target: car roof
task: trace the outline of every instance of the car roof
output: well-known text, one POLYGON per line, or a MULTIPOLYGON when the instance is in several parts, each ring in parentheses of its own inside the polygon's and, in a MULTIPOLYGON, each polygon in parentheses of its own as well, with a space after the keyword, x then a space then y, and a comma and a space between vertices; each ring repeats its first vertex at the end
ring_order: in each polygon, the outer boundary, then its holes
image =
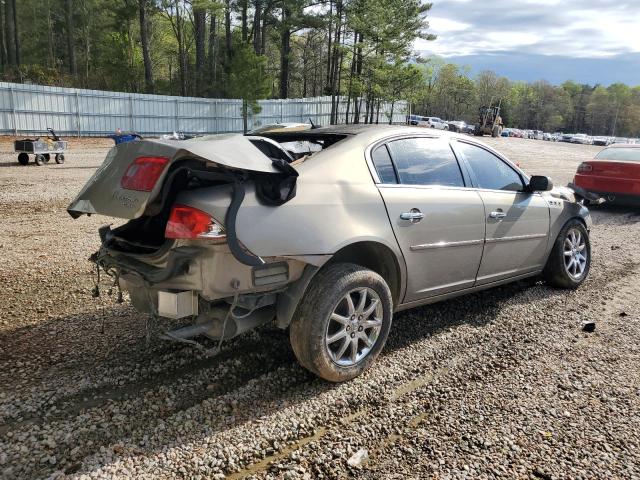
POLYGON ((605 148, 640 148, 640 144, 630 144, 620 143, 616 143, 608 146, 605 148))

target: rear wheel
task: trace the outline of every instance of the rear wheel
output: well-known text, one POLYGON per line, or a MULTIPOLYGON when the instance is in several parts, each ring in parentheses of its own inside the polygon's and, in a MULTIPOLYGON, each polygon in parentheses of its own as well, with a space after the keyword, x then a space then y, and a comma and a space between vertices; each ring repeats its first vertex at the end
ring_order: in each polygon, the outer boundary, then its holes
POLYGON ((41 166, 45 164, 46 162, 46 160, 44 156, 40 154, 39 154, 35 156, 35 163, 39 166, 41 166))
POLYGON ((55 159, 56 163, 59 164, 63 164, 65 160, 65 158, 64 154, 63 154, 59 153, 61 154, 56 154, 55 159))
POLYGON ((382 277, 375 272, 353 264, 340 263, 329 266, 317 274, 311 282, 305 295, 301 301, 290 329, 290 341, 295 354, 300 364, 323 379, 334 382, 339 382, 353 379, 370 367, 377 357, 385 344, 392 321, 392 299, 390 289, 382 277))
POLYGON ((29 161, 29 157, 27 153, 23 152, 18 155, 18 162, 22 165, 27 165, 29 161))
POLYGON ((557 287, 574 289, 580 286, 589 274, 591 255, 589 235, 584 225, 578 219, 571 219, 561 230, 555 242, 544 270, 543 275, 548 284, 557 287))
POLYGON ((47 164, 50 160, 50 154, 46 153, 47 154, 43 154, 44 159, 47 164))

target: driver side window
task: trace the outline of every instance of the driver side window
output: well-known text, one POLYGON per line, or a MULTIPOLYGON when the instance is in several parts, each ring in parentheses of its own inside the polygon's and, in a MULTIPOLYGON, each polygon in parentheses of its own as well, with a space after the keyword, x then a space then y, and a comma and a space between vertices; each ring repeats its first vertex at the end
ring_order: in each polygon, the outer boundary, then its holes
POLYGON ((524 191, 524 185, 521 175, 501 159, 487 150, 477 146, 462 142, 458 142, 457 144, 475 175, 478 183, 478 187, 484 189, 514 191, 524 191))

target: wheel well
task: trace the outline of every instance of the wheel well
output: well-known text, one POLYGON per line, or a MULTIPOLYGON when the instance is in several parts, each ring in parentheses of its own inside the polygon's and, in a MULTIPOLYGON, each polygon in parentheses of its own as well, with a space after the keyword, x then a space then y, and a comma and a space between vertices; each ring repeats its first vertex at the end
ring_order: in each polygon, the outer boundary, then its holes
POLYGON ((380 243, 379 242, 358 242, 344 247, 334 254, 330 261, 326 265, 338 263, 353 263, 369 269, 379 274, 387 283, 391 291, 392 297, 395 305, 399 304, 399 299, 401 287, 401 278, 400 267, 396 256, 390 248, 380 243))

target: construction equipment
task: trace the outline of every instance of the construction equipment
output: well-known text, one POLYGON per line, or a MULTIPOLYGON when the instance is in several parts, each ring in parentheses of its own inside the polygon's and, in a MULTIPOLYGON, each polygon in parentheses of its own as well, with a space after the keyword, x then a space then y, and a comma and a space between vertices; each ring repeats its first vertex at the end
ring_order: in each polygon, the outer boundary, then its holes
POLYGON ((479 108, 478 122, 476 123, 474 135, 478 136, 489 135, 493 137, 500 137, 502 133, 503 127, 502 119, 500 115, 501 101, 500 101, 497 106, 493 106, 493 102, 491 102, 490 106, 483 106, 479 108))

